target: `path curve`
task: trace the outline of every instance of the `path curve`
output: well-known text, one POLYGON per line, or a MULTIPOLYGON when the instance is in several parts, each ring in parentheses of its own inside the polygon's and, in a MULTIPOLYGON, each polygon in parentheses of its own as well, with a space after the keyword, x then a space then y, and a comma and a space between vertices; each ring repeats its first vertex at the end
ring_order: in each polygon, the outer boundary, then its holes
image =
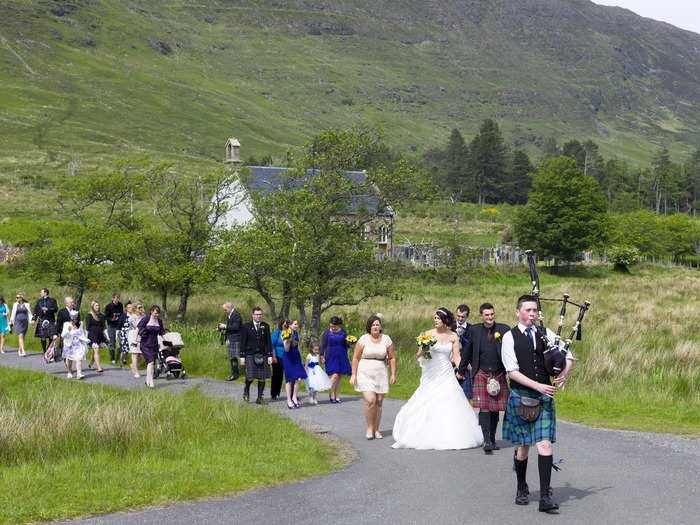
MULTIPOLYGON (((356 458, 346 469, 306 481, 257 489, 239 495, 99 516, 69 523, 106 524, 228 524, 241 521, 271 525, 299 522, 308 525, 390 523, 413 524, 468 524, 539 523, 543 520, 556 520, 558 524, 579 523, 695 524, 700 514, 700 440, 670 435, 596 429, 558 421, 558 442, 555 446, 555 458, 565 458, 564 470, 552 474, 552 487, 562 509, 557 517, 543 515, 537 511, 538 487, 536 456, 532 452, 528 477, 532 493, 530 506, 514 506, 515 476, 511 469, 513 449, 501 440, 502 449, 487 457, 480 449, 461 451, 392 450, 391 425, 403 401, 385 399, 382 429, 385 439, 368 441, 364 437, 362 402, 360 398, 346 398, 342 405, 332 405, 326 400, 319 405, 288 411, 284 402, 269 403, 268 408, 292 418, 303 426, 326 429, 347 442, 358 452, 356 458)), ((198 385, 208 394, 239 401, 243 385, 190 377, 186 382, 157 380, 157 388, 176 392, 198 385)), ((0 366, 40 370, 61 378, 65 373, 62 364, 45 365, 38 353, 19 359, 15 351, 0 355, 0 366)), ((101 376, 89 370, 85 381, 135 389, 145 388, 142 382, 134 379, 128 371, 108 366, 101 376)))

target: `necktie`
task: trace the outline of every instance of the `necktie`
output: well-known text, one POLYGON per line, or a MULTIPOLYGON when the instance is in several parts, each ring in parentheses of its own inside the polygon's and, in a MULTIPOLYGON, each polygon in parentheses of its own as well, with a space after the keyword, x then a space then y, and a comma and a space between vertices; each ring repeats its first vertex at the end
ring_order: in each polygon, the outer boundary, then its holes
POLYGON ((526 327, 526 332, 527 336, 531 343, 533 349, 537 348, 536 347, 535 341, 534 338, 533 331, 532 327, 528 327, 527 329, 526 327))
POLYGON ((492 340, 492 327, 488 327, 490 328, 487 328, 487 340, 490 341, 492 340))
POLYGON ((255 326, 255 330, 258 331, 259 331, 259 325, 260 324, 256 323, 253 325, 255 326))

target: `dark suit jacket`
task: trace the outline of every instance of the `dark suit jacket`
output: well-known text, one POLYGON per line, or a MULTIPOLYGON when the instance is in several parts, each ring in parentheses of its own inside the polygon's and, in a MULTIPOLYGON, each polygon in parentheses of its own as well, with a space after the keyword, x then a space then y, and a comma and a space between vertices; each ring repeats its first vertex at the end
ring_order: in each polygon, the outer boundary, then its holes
POLYGON ((255 330, 253 321, 244 324, 241 330, 241 350, 243 355, 250 356, 261 353, 266 357, 272 357, 271 334, 269 325, 265 322, 261 322, 259 331, 255 330))
POLYGON ((227 317, 225 333, 227 341, 235 342, 240 341, 241 336, 240 332, 241 332, 242 319, 240 314, 234 308, 231 313, 227 317))
MULTIPOLYGON (((472 365, 471 376, 473 378, 479 370, 479 358, 481 345, 486 342, 487 330, 482 323, 470 325, 467 336, 468 342, 462 346, 461 359, 459 370, 460 374, 466 376, 467 368, 468 363, 472 365)), ((495 323, 493 329, 493 334, 498 332, 502 335, 497 340, 496 346, 499 362, 501 359, 501 344, 502 336, 511 329, 506 324, 495 323)))
POLYGON ((58 311, 56 323, 57 331, 58 335, 60 336, 62 332, 63 324, 66 322, 70 322, 70 317, 68 309, 65 307, 58 311))
POLYGON ((52 323, 55 323, 55 315, 58 310, 57 302, 54 298, 49 297, 45 298, 41 298, 36 302, 33 314, 34 314, 33 319, 39 321, 48 320, 52 323), (47 309, 46 313, 41 308, 45 306, 47 309))

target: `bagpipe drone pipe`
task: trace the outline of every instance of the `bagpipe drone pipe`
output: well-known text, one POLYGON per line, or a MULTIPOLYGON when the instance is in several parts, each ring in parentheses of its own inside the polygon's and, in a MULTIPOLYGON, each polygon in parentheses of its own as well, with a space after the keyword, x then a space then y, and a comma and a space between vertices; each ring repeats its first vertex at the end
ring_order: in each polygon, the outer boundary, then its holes
POLYGON ((580 340, 582 322, 586 312, 589 308, 591 303, 587 299, 582 305, 569 300, 569 294, 563 294, 563 299, 542 298, 541 293, 539 279, 536 268, 534 254, 531 249, 525 251, 530 272, 532 287, 532 296, 536 299, 538 314, 537 334, 541 339, 545 347, 544 358, 545 367, 550 376, 558 376, 566 365, 566 355, 571 346, 574 339, 580 340), (553 338, 548 337, 543 321, 541 301, 562 302, 557 330, 553 338), (567 339, 560 339, 568 304, 578 308, 578 316, 567 339))

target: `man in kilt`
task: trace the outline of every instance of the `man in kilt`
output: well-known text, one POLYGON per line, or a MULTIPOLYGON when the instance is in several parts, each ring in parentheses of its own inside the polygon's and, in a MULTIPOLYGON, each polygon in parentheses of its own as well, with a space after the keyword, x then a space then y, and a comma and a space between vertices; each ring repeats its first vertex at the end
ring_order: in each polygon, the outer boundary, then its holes
POLYGON ((249 402, 250 387, 254 379, 258 379, 258 393, 256 403, 263 404, 263 396, 266 379, 271 377, 270 367, 272 360, 271 332, 268 324, 262 321, 262 311, 261 307, 255 307, 252 316, 252 320, 244 325, 241 330, 241 350, 244 356, 240 362, 246 366, 246 378, 243 399, 249 402))
POLYGON ((227 301, 222 306, 223 309, 227 316, 226 323, 219 323, 218 328, 221 333, 222 344, 226 341, 228 349, 228 357, 230 361, 232 374, 226 381, 235 381, 239 376, 239 369, 238 360, 241 356, 241 337, 240 333, 241 329, 242 321, 241 315, 236 311, 231 302, 227 301))
MULTIPOLYGON (((503 426, 503 438, 511 441, 517 446, 514 460, 517 482, 516 505, 527 505, 529 501, 529 492, 526 477, 529 449, 535 443, 538 454, 538 466, 540 482, 540 493, 539 512, 556 513, 559 507, 552 499, 552 492, 550 484, 552 467, 552 445, 556 440, 556 423, 554 398, 557 384, 562 389, 573 362, 573 356, 567 352, 565 369, 554 379, 553 386, 544 365, 544 354, 545 346, 541 338, 537 336, 535 321, 538 317, 538 308, 536 298, 531 295, 523 295, 518 300, 516 312, 518 324, 502 336, 502 358, 505 369, 510 379, 511 390, 506 409, 503 426), (532 420, 528 421, 521 416, 532 420), (539 414, 537 405, 539 401, 539 414)), ((553 340, 555 334, 547 329, 547 337, 553 340)))
POLYGON ((35 336, 41 340, 42 352, 46 352, 49 341, 57 337, 57 331, 55 321, 55 317, 58 310, 57 301, 53 298, 49 297, 49 290, 43 287, 40 292, 40 298, 35 305, 33 313, 32 324, 36 324, 35 336))
POLYGON ((496 443, 496 431, 499 419, 499 412, 505 410, 509 392, 501 357, 501 348, 502 336, 511 329, 505 324, 495 323, 495 311, 493 305, 489 303, 484 303, 479 307, 480 316, 482 323, 470 325, 467 336, 467 343, 463 346, 460 367, 466 371, 467 364, 471 364, 471 377, 466 379, 472 382, 473 408, 480 408, 479 421, 484 437, 484 453, 489 454, 499 449, 496 443), (490 394, 488 386, 490 382, 492 385, 490 394))

